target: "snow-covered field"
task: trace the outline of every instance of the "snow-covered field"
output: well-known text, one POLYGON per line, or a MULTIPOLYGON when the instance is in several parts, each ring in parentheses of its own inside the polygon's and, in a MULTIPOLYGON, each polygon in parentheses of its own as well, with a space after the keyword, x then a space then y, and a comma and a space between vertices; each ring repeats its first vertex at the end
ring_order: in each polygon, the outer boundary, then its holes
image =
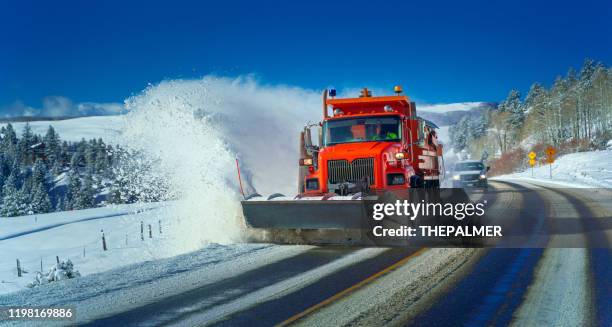
MULTIPOLYGON (((100 272, 126 265, 174 256, 211 245, 202 240, 198 242, 188 241, 196 236, 184 234, 186 229, 172 213, 177 203, 165 203, 137 204, 116 206, 0 219, 0 294, 24 289, 40 270, 41 262, 45 273, 56 261, 56 255, 62 260, 70 259, 83 276, 100 272), (21 278, 17 277, 16 262, 19 258, 22 268, 26 271, 21 278), (108 250, 103 252, 101 230, 104 230, 108 250), (141 238, 141 220, 144 225, 144 242, 141 238), (148 225, 151 225, 152 238, 149 237, 148 225)), ((194 225, 193 230, 199 230, 194 225)))
POLYGON ((552 166, 552 180, 549 176, 549 165, 542 165, 534 167, 533 174, 531 169, 521 172, 507 175, 497 176, 496 179, 518 179, 539 181, 552 182, 565 187, 595 187, 612 188, 612 150, 602 150, 576 153, 564 155, 556 159, 552 166))

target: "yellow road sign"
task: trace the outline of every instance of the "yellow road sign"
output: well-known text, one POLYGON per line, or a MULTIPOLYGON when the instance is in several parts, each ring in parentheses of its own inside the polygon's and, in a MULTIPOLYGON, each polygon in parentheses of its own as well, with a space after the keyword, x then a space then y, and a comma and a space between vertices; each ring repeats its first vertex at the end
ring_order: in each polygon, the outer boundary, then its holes
POLYGON ((532 151, 528 154, 528 157, 532 160, 536 158, 536 153, 532 151))
POLYGON ((535 166, 536 162, 536 160, 534 159, 530 159, 529 162, 530 166, 533 166, 531 167, 535 166))
POLYGON ((556 151, 552 146, 548 146, 546 150, 547 159, 547 163, 551 164, 554 163, 554 156, 556 152, 556 151))

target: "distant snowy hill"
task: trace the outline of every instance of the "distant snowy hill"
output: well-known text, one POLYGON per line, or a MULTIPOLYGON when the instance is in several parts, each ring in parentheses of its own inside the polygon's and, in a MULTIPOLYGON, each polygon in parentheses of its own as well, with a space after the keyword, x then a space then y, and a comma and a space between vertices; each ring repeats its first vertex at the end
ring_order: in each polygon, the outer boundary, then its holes
POLYGON ((488 107, 495 104, 484 102, 463 102, 461 103, 434 104, 417 104, 417 110, 420 112, 427 112, 442 113, 458 111, 468 111, 479 108, 488 107))
MULTIPOLYGON (((59 134, 62 140, 71 141, 80 141, 83 137, 87 140, 94 138, 101 138, 107 142, 112 142, 121 132, 124 116, 120 115, 112 116, 93 116, 63 119, 36 120, 29 123, 34 133, 44 135, 51 124, 59 134)), ((465 102, 461 103, 417 105, 417 110, 420 116, 430 120, 441 126, 450 125, 455 123, 465 115, 480 115, 484 109, 495 107, 495 104, 483 102, 465 102)), ((11 122, 18 134, 21 133, 26 122, 21 119, 11 122)), ((0 126, 6 125, 9 121, 1 121, 0 126)))
MULTIPOLYGON (((110 143, 119 135, 122 126, 123 116, 118 115, 114 116, 93 116, 59 120, 51 120, 35 121, 29 122, 33 132, 36 134, 44 135, 51 124, 59 134, 62 140, 71 141, 80 141, 83 137, 87 140, 94 138, 102 138, 105 142, 110 143)), ((18 134, 21 133, 26 122, 12 122, 12 124, 18 134)), ((2 122, 0 126, 5 126, 8 122, 2 122)))
POLYGON ((467 115, 470 116, 477 116, 482 115, 485 110, 496 108, 497 103, 477 102, 465 102, 463 103, 437 104, 435 105, 421 105, 417 104, 417 112, 419 116, 432 121, 440 126, 444 126, 456 124, 461 118, 467 115))

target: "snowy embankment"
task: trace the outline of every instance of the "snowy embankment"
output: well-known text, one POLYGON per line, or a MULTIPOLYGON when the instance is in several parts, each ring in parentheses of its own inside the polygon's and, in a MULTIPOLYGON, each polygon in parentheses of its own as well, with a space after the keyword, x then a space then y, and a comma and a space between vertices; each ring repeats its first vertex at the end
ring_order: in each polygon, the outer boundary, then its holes
POLYGON ((556 159, 552 166, 540 164, 533 169, 528 169, 522 172, 494 177, 493 179, 513 179, 532 180, 542 182, 552 182, 561 186, 570 187, 595 187, 612 188, 612 150, 602 150, 576 153, 564 155, 556 159), (550 177, 550 168, 552 168, 552 180, 550 177))
MULTIPOLYGON (((125 205, 0 219, 0 294, 21 290, 36 277, 36 272, 41 270, 41 260, 44 272, 48 271, 56 261, 56 256, 63 261, 69 259, 74 263, 74 267, 84 276, 131 264, 175 256, 204 247, 211 246, 204 243, 191 242, 190 235, 185 235, 185 228, 173 214, 177 202, 125 205), (22 277, 17 276, 16 260, 19 259, 24 272, 22 277), (102 238, 103 229, 108 251, 103 251, 102 238), (144 227, 143 241, 141 237, 141 221, 144 227), (149 236, 149 224, 152 228, 149 236)), ((228 251, 234 251, 231 246, 228 251)))

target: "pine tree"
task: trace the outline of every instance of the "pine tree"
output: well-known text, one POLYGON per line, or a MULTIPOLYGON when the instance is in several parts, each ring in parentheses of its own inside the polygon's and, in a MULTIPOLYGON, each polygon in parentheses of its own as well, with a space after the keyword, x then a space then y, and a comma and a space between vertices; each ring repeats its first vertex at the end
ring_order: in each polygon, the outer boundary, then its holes
POLYGON ((0 216, 7 217, 17 216, 27 214, 28 197, 21 191, 16 188, 16 179, 15 175, 11 174, 5 183, 2 191, 3 197, 2 201, 2 205, 0 209, 0 216))
POLYGON ((62 165, 66 165, 71 162, 70 161, 71 157, 70 152, 70 147, 67 141, 63 141, 61 146, 60 149, 60 162, 62 165))
POLYGON ((78 174, 73 169, 68 178, 69 178, 68 189, 66 195, 65 204, 67 210, 78 209, 82 209, 79 205, 78 197, 82 186, 80 178, 78 174))
POLYGON ((50 124, 43 140, 45 147, 45 156, 52 167, 55 163, 55 162, 59 160, 60 152, 60 139, 54 128, 50 124))
POLYGON ((51 169, 51 173, 54 177, 57 176, 62 173, 62 167, 59 160, 55 160, 53 164, 51 169))
POLYGON ((29 209, 34 213, 46 213, 52 211, 52 206, 47 192, 45 189, 44 185, 39 183, 34 186, 33 189, 31 200, 29 205, 29 209))
POLYGON ((48 172, 48 170, 45 164, 41 159, 37 159, 32 170, 32 176, 34 184, 36 184, 45 185, 46 181, 46 177, 48 172))
POLYGON ((77 148, 77 150, 72 156, 70 162, 70 166, 72 170, 76 170, 83 165, 83 154, 77 148))
POLYGON ((508 123, 510 129, 515 130, 519 130, 524 120, 524 114, 525 108, 521 105, 520 94, 518 91, 513 89, 510 92, 507 98, 504 102, 504 107, 505 111, 509 112, 508 123))
POLYGON ((476 139, 486 135, 487 128, 487 124, 486 115, 484 114, 470 120, 469 128, 471 131, 471 137, 472 139, 476 139))
POLYGON ((2 146, 2 151, 10 162, 16 157, 18 140, 17 136, 12 124, 8 123, 5 129, 3 126, 2 136, 2 140, 1 144, 2 146))
POLYGON ((21 157, 20 159, 23 164, 28 165, 32 163, 33 154, 33 150, 31 147, 34 143, 34 135, 30 126, 29 123, 25 123, 21 138, 18 143, 18 150, 20 153, 21 157))
POLYGON ((96 160, 97 156, 96 155, 97 142, 94 138, 90 142, 86 143, 85 144, 84 159, 87 172, 91 174, 95 172, 96 160))
POLYGON ((90 208, 95 206, 95 190, 93 186, 93 181, 90 175, 86 175, 82 186, 77 198, 78 205, 80 209, 90 208))

